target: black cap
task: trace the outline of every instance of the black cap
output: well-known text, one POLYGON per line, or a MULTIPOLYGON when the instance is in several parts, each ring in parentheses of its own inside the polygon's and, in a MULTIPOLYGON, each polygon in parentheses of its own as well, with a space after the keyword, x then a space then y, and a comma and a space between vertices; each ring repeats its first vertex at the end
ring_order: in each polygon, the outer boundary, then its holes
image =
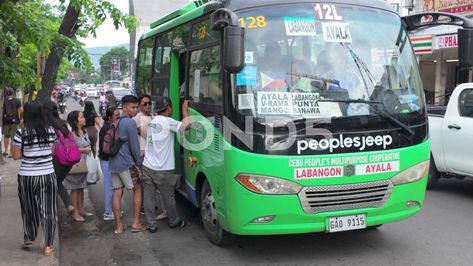
POLYGON ((9 96, 10 96, 14 94, 14 90, 10 87, 5 87, 5 94, 9 96))
POLYGON ((156 100, 156 104, 154 110, 154 111, 158 113, 162 112, 166 110, 168 106, 171 106, 171 102, 169 98, 164 96, 157 96, 156 100))

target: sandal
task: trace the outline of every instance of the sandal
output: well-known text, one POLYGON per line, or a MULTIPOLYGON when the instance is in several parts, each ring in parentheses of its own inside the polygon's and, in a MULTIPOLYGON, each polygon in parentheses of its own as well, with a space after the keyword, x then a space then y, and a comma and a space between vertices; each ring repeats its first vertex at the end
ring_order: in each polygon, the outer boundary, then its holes
POLYGON ((123 225, 122 228, 114 230, 114 234, 122 234, 126 229, 126 225, 123 225))
POLYGON ((51 256, 53 254, 54 250, 55 249, 51 246, 46 246, 48 247, 44 247, 43 251, 43 255, 46 256, 51 256))
POLYGON ((148 226, 142 225, 138 228, 132 227, 131 230, 132 233, 140 232, 148 230, 148 226))
POLYGON ((183 228, 187 226, 188 224, 189 226, 189 223, 183 220, 181 220, 176 224, 168 227, 173 228, 183 228))
POLYGON ((23 244, 23 248, 28 248, 32 246, 33 245, 33 241, 29 240, 25 240, 23 244))

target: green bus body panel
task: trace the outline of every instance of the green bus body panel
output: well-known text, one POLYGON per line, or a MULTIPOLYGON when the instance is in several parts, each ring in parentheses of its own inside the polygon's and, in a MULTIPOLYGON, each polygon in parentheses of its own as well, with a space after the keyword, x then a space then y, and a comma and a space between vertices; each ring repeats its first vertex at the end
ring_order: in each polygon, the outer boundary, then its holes
MULTIPOLYGON (((389 179, 398 173, 430 158, 430 139, 414 146, 404 148, 371 152, 361 152, 331 155, 297 156, 274 156, 250 153, 235 148, 225 141, 218 130, 214 130, 215 137, 209 147, 201 151, 193 151, 191 156, 197 158, 197 164, 191 168, 186 164, 186 181, 198 192, 197 175, 203 174, 210 184, 216 198, 216 204, 219 222, 224 229, 234 234, 245 235, 291 234, 296 233, 319 232, 325 231, 326 221, 328 217, 358 214, 366 214, 367 226, 393 222, 409 218, 418 212, 422 207, 425 195, 427 176, 416 182, 393 186, 391 194, 387 200, 380 208, 365 208, 325 212, 310 214, 304 211, 298 195, 265 195, 252 192, 243 187, 235 178, 239 174, 256 174, 276 177, 286 179, 305 186, 317 186, 362 183, 389 179), (358 176, 325 178, 316 178, 301 180, 294 180, 294 167, 289 167, 289 160, 308 160, 326 158, 352 157, 377 155, 389 153, 399 153, 400 161, 399 172, 392 172, 358 176), (255 224, 251 223, 255 218, 274 215, 274 220, 269 223, 255 224), (417 201, 420 206, 410 207, 406 206, 407 201, 417 201)), ((194 127, 187 135, 190 142, 195 141, 194 127)), ((201 116, 193 108, 190 115, 201 116)))
POLYGON ((172 12, 158 19, 157 20, 150 24, 150 28, 152 29, 164 23, 181 16, 195 9, 196 9, 196 7, 195 2, 190 2, 182 8, 178 10, 172 12))
POLYGON ((166 31, 173 28, 186 23, 203 15, 205 11, 206 6, 205 5, 197 8, 176 18, 166 22, 165 23, 154 28, 150 31, 142 35, 142 39, 146 39, 150 37, 152 37, 158 34, 166 31))
MULTIPOLYGON (((304 211, 298 195, 264 195, 251 192, 244 187, 235 179, 238 174, 256 174, 276 177, 289 180, 305 186, 317 186, 360 183, 389 179, 400 172, 393 172, 356 176, 294 180, 294 167, 289 166, 290 160, 332 159, 342 157, 368 156, 387 153, 399 153, 400 157, 399 171, 430 159, 430 139, 414 146, 397 149, 372 152, 363 152, 306 156, 280 156, 257 154, 243 151, 231 146, 223 137, 219 129, 211 128, 214 135, 209 146, 199 151, 191 151, 181 148, 177 138, 175 147, 176 161, 176 173, 181 174, 185 177, 189 196, 196 205, 200 191, 199 175, 205 177, 209 183, 215 198, 219 222, 224 229, 232 233, 242 235, 261 235, 302 233, 326 231, 327 217, 357 214, 365 214, 368 226, 392 222, 409 218, 419 212, 423 205, 428 174, 416 182, 394 186, 388 200, 379 208, 365 208, 325 212, 310 214, 304 211), (255 218, 274 215, 274 220, 268 223, 255 224, 251 223, 255 218), (416 201, 420 205, 413 207, 406 207, 406 201, 416 201), (194 158, 198 161, 193 167, 188 164, 189 156, 194 158)), ((142 36, 144 40, 200 17, 212 9, 209 3, 199 6, 192 2, 183 8, 158 19, 151 25, 152 30, 142 36)), ((171 57, 170 97, 173 104, 173 119, 180 120, 179 99, 179 66, 177 54, 173 50, 171 57)), ((182 134, 178 134, 178 138, 182 138, 184 134, 190 142, 199 142, 207 136, 202 127, 193 124, 191 129, 182 134)), ((198 111, 189 107, 189 114, 205 119, 198 111)))

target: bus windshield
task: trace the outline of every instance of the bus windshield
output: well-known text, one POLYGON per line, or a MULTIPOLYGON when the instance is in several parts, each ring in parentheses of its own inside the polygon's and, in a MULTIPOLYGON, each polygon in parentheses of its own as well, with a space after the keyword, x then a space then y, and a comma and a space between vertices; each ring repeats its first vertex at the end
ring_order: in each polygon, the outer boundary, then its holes
POLYGON ((396 14, 382 10, 357 6, 337 4, 301 3, 295 4, 268 6, 248 9, 237 12, 240 25, 246 28, 245 59, 245 68, 239 73, 235 74, 232 80, 233 108, 242 115, 252 116, 261 123, 271 123, 282 120, 297 120, 307 118, 326 118, 377 115, 379 110, 404 121, 413 115, 423 112, 425 103, 422 86, 415 57, 406 33, 400 19, 396 14))

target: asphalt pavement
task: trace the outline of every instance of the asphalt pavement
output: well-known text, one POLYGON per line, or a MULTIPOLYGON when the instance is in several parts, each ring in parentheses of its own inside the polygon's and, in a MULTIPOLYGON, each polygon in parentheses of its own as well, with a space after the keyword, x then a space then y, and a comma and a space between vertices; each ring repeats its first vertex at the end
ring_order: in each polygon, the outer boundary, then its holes
MULTIPOLYGON (((472 230, 473 220, 473 179, 457 180, 441 180, 438 188, 427 192, 425 203, 421 212, 410 219, 392 224, 386 224, 377 229, 352 231, 330 234, 326 233, 274 236, 239 236, 235 244, 224 248, 215 246, 208 241, 199 220, 198 211, 182 197, 177 197, 177 202, 181 217, 191 222, 191 226, 181 229, 169 229, 166 220, 158 222, 159 228, 157 233, 153 234, 148 232, 132 233, 128 230, 120 235, 113 234, 114 221, 103 221, 103 182, 90 186, 85 191, 85 199, 86 209, 96 214, 82 223, 74 222, 67 215, 61 201, 59 201, 59 216, 60 230, 55 257, 44 257, 41 253, 40 238, 30 251, 21 250, 22 232, 20 210, 17 195, 16 176, 20 162, 7 159, 7 165, 0 165, 1 186, 0 205, 0 265, 165 265, 417 265, 472 265, 473 257, 473 234, 472 230)), ((124 220, 126 224, 131 225, 132 217, 131 192, 126 192, 123 200, 124 220)), ((76 102, 68 100, 69 110, 82 109, 76 102)))
MULTIPOLYGON (((473 257, 473 233, 472 229, 473 221, 473 178, 463 180, 441 180, 438 189, 427 192, 425 203, 421 212, 408 220, 381 226, 377 229, 361 230, 329 234, 323 233, 275 236, 248 236, 238 237, 235 245, 224 248, 215 246, 208 241, 199 220, 197 210, 182 197, 177 198, 178 207, 183 218, 191 222, 191 226, 181 229, 169 229, 165 220, 158 222, 159 230, 154 235, 147 232, 132 233, 128 230, 123 235, 113 235, 114 221, 102 221, 103 207, 103 189, 102 182, 87 189, 86 198, 87 208, 95 213, 95 217, 87 218, 86 223, 75 223, 68 219, 62 211, 60 218, 61 222, 61 265, 472 265, 473 257)), ((125 224, 131 225, 131 192, 127 192, 123 200, 125 224)))

